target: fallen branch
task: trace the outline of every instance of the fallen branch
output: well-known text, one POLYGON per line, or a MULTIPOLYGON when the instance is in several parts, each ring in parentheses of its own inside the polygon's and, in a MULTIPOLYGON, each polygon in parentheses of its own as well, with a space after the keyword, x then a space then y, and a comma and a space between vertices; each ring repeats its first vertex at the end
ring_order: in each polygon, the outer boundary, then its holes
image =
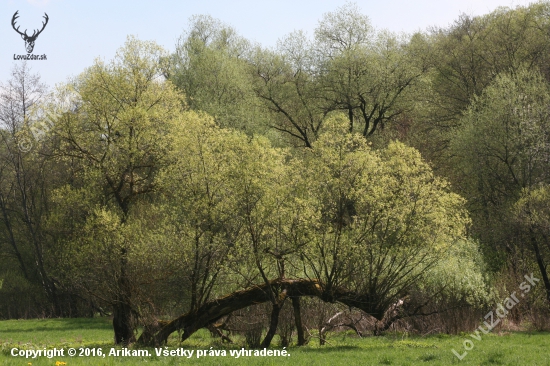
POLYGON ((198 308, 179 317, 158 328, 154 327, 146 329, 138 340, 138 343, 150 346, 157 346, 166 343, 168 337, 174 332, 183 330, 181 341, 183 342, 199 329, 206 327, 221 318, 235 311, 254 305, 270 301, 270 291, 277 293, 285 291, 287 296, 295 297, 308 296, 317 297, 326 302, 339 302, 345 305, 362 310, 378 319, 382 318, 384 314, 384 306, 378 302, 371 296, 367 294, 358 294, 343 288, 336 288, 332 287, 330 292, 326 291, 323 283, 317 280, 307 279, 278 279, 242 290, 208 302, 198 308))

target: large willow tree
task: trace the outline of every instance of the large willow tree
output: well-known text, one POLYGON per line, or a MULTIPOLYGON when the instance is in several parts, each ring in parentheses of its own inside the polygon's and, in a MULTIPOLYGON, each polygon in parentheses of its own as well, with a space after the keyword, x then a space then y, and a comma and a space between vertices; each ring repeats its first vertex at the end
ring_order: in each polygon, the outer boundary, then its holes
POLYGON ((196 118, 196 124, 185 129, 177 155, 181 158, 170 174, 177 224, 188 255, 191 296, 189 310, 173 321, 144 334, 141 340, 147 343, 162 343, 174 331, 183 329, 183 339, 231 312, 264 302, 271 303, 269 328, 262 345, 268 346, 277 328, 279 313, 286 301, 304 296, 315 296, 327 302, 338 302, 360 309, 379 320, 378 329, 383 331, 398 318, 419 314, 423 307, 409 302, 410 294, 419 290, 435 295, 448 288, 466 295, 472 304, 485 300, 484 280, 478 261, 463 254, 477 246, 467 240, 465 231, 469 221, 462 198, 451 192, 446 181, 436 177, 415 149, 394 142, 381 152, 371 149, 361 135, 348 133, 348 120, 340 115, 327 120, 327 130, 311 148, 293 157, 283 150, 272 148, 265 138, 249 138, 242 133, 221 129, 206 118, 196 118), (398 312, 387 312, 400 300, 405 306, 398 312), (447 263, 447 278, 441 278, 441 263, 447 263), (465 278, 460 275, 466 267, 473 274, 465 278))
MULTIPOLYGON (((74 225, 78 228, 71 244, 74 255, 71 262, 80 257, 85 262, 78 272, 79 284, 112 306, 116 344, 133 342, 136 319, 140 316, 139 304, 135 301, 139 288, 135 285, 143 279, 133 277, 132 271, 137 267, 131 260, 137 258, 135 251, 148 233, 140 234, 141 220, 146 220, 140 207, 156 190, 158 173, 168 165, 167 154, 171 147, 171 131, 184 106, 182 97, 169 82, 163 80, 165 52, 156 44, 129 38, 125 46, 119 50, 114 60, 108 64, 98 60, 60 93, 77 95, 74 109, 64 114, 56 121, 54 131, 57 155, 73 167, 74 171, 68 171, 69 182, 65 189, 56 191, 60 207, 73 200, 81 207, 76 217, 69 217, 67 223, 81 216, 83 220, 74 225)), ((60 216, 72 210, 60 208, 60 216)), ((60 218, 59 225, 65 225, 60 218)))

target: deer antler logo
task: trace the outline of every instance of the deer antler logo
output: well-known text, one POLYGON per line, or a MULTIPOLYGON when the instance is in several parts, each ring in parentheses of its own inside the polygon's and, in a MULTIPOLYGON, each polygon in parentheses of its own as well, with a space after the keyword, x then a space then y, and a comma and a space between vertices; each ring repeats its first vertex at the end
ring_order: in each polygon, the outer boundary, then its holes
POLYGON ((26 49, 29 54, 33 52, 34 47, 36 39, 41 32, 43 31, 47 24, 49 19, 47 13, 44 14, 45 22, 43 22, 42 29, 38 30, 34 30, 33 34, 31 36, 27 35, 27 29, 23 33, 19 31, 19 25, 16 29, 16 20, 19 16, 17 10, 12 19, 12 26, 15 31, 20 34, 22 38, 25 42, 26 49))

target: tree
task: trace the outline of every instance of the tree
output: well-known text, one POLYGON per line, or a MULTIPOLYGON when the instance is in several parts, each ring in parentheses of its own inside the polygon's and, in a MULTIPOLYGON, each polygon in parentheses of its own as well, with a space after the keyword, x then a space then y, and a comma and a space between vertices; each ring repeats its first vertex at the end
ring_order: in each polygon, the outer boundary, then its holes
POLYGON ((241 255, 237 250, 237 242, 242 235, 243 227, 238 211, 240 207, 237 196, 238 187, 242 185, 248 174, 245 167, 241 166, 243 156, 249 156, 248 152, 249 138, 243 133, 218 127, 212 118, 204 113, 189 112, 174 131, 175 144, 169 154, 173 164, 163 174, 162 182, 164 197, 167 201, 166 220, 173 229, 174 234, 171 238, 177 245, 182 255, 179 271, 184 274, 184 279, 177 286, 187 288, 186 311, 194 311, 208 301, 212 295, 219 294, 220 289, 238 288, 240 282, 232 275, 233 271, 239 272, 243 259, 248 255, 241 255))
POLYGON ((462 198, 450 192, 447 182, 435 177, 427 164, 423 162, 418 152, 399 143, 390 143, 388 147, 379 152, 371 150, 360 135, 342 133, 348 123, 341 116, 330 121, 333 125, 319 139, 306 159, 306 175, 311 183, 310 189, 319 201, 320 221, 315 240, 304 254, 307 264, 307 277, 323 279, 325 294, 329 299, 332 288, 344 287, 364 296, 371 315, 381 322, 391 305, 406 297, 414 287, 423 282, 433 266, 443 259, 449 250, 465 237, 465 227, 469 222, 462 198))
POLYGON ((526 238, 530 244, 535 255, 535 259, 545 287, 546 297, 546 301, 550 306, 550 281, 547 271, 547 265, 550 248, 550 225, 549 221, 550 193, 548 183, 532 189, 525 189, 521 197, 515 205, 513 213, 516 221, 522 231, 526 232, 526 238))
POLYGON ((356 4, 348 2, 335 11, 324 14, 315 31, 318 50, 325 58, 333 58, 347 51, 351 51, 362 46, 368 46, 372 41, 374 30, 368 17, 362 14, 356 4))
POLYGON ((284 135, 292 145, 309 147, 316 138, 322 126, 322 122, 328 111, 325 110, 319 97, 319 90, 316 78, 316 62, 312 46, 303 32, 298 31, 291 34, 278 41, 277 51, 268 50, 257 47, 251 57, 250 64, 250 69, 254 82, 254 91, 262 106, 270 112, 269 126, 284 135))
POLYGON ((433 64, 435 69, 434 80, 434 89, 440 97, 440 110, 437 117, 438 123, 448 126, 456 125, 462 111, 466 110, 475 96, 479 96, 482 92, 495 78, 499 73, 516 71, 525 66, 533 70, 544 71, 547 63, 544 57, 550 45, 547 40, 546 31, 548 25, 544 15, 548 10, 548 3, 539 3, 514 9, 500 8, 485 16, 472 17, 464 14, 448 29, 433 29, 431 36, 433 64))
MULTIPOLYGON (((158 45, 129 37, 124 47, 118 51, 114 61, 109 64, 98 61, 76 79, 72 85, 66 86, 79 95, 78 107, 74 110, 64 114, 56 121, 54 130, 57 146, 58 155, 67 161, 77 161, 78 165, 73 182, 67 189, 74 194, 85 194, 91 200, 83 230, 90 245, 86 246, 88 256, 95 252, 95 244, 106 249, 98 259, 105 262, 99 268, 106 269, 107 281, 110 291, 103 295, 113 310, 113 323, 116 344, 127 344, 134 340, 136 320, 140 315, 139 304, 136 298, 139 288, 132 280, 131 271, 139 244, 144 238, 137 240, 135 234, 140 221, 141 203, 156 190, 158 174, 170 163, 166 157, 171 145, 171 131, 184 107, 183 97, 175 89, 171 83, 161 78, 165 70, 166 53, 158 45)), ((103 298, 96 288, 89 288, 96 297, 103 298)))
POLYGON ((355 44, 335 55, 323 56, 320 69, 320 77, 323 93, 322 97, 327 103, 327 109, 334 110, 344 110, 349 117, 349 131, 357 131, 365 137, 373 135, 378 128, 383 128, 385 123, 392 121, 398 116, 407 111, 412 109, 413 104, 412 93, 428 68, 414 55, 414 48, 408 45, 409 40, 399 38, 387 32, 381 32, 366 44, 355 44))
MULTIPOLYGON (((474 230, 475 234, 485 246, 486 253, 507 253, 512 255, 518 247, 522 248, 523 238, 527 237, 536 255, 538 245, 529 234, 529 225, 518 228, 513 208, 522 197, 539 186, 548 182, 549 132, 550 131, 548 106, 550 101, 550 93, 547 84, 540 73, 523 68, 512 74, 500 74, 481 96, 475 99, 461 121, 461 127, 455 130, 456 138, 452 141, 451 150, 456 155, 455 166, 461 169, 462 180, 459 187, 469 201, 469 207, 475 222, 474 230)), ((539 263, 541 274, 545 273, 545 265, 539 263)), ((502 262, 492 263, 498 267, 502 262)))
POLYGON ((238 35, 235 29, 209 16, 191 16, 189 29, 180 37, 176 46, 176 51, 171 58, 171 69, 169 73, 169 79, 185 93, 187 103, 192 110, 203 111, 211 115, 219 126, 239 129, 249 134, 265 132, 265 128, 262 124, 264 117, 258 107, 252 88, 252 79, 248 69, 247 60, 251 52, 251 46, 249 41, 238 35))
MULTIPOLYGON (((226 202, 233 208, 234 218, 218 220, 222 228, 233 219, 239 228, 235 247, 225 248, 222 243, 202 246, 227 255, 230 264, 233 252, 240 260, 230 266, 229 278, 242 277, 246 281, 234 291, 203 303, 170 322, 142 336, 140 340, 148 344, 161 344, 175 330, 184 330, 182 340, 189 338, 195 331, 233 312, 256 304, 269 302, 271 306, 269 328, 261 346, 268 347, 277 327, 279 314, 286 300, 303 296, 315 296, 326 302, 338 302, 364 311, 377 319, 379 332, 387 329, 396 319, 421 314, 424 306, 448 286, 475 302, 484 297, 484 281, 479 264, 470 258, 462 260, 455 258, 465 250, 476 249, 476 243, 465 240, 465 229, 469 221, 462 198, 450 192, 446 182, 437 178, 415 150, 396 142, 379 152, 370 149, 362 135, 347 133, 348 120, 342 115, 327 120, 327 129, 313 145, 312 149, 302 150, 300 156, 288 163, 283 151, 271 148, 265 139, 255 139, 246 142, 229 131, 224 132, 230 144, 223 146, 227 157, 218 160, 213 158, 220 147, 213 131, 206 133, 191 138, 205 169, 194 173, 184 169, 185 174, 201 181, 204 173, 211 172, 213 185, 202 183, 211 193, 206 200, 204 188, 194 191, 204 208, 194 212, 217 212, 218 205, 226 202), (449 281, 436 281, 441 261, 449 263, 460 262, 473 271, 467 282, 459 274, 462 268, 455 264, 449 281), (421 290, 431 293, 429 300, 419 303, 409 302, 410 294, 421 290), (230 163, 231 169, 219 169, 225 163, 230 163), (230 199, 217 192, 230 192, 230 199), (217 172, 228 174, 225 178, 216 176, 217 172), (220 166, 212 165, 214 161, 219 161, 220 166), (400 301, 405 306, 394 306, 400 301)), ((212 219, 202 219, 202 230, 210 230, 212 219)))
POLYGON ((313 229, 317 216, 311 203, 312 197, 308 196, 302 175, 298 174, 297 165, 286 164, 287 151, 271 148, 265 139, 257 139, 248 145, 248 154, 244 154, 239 166, 242 177, 238 192, 240 212, 244 233, 239 246, 242 253, 248 253, 253 276, 247 276, 250 284, 257 277, 266 287, 266 295, 271 305, 271 311, 268 332, 259 347, 268 347, 277 330, 280 312, 286 300, 292 297, 288 288, 271 286, 273 278, 281 279, 302 277, 302 267, 296 258, 310 243, 313 229))
POLYGON ((348 3, 334 12, 325 14, 315 31, 315 46, 319 59, 319 72, 322 94, 322 98, 326 101, 328 109, 344 111, 348 115, 350 131, 357 131, 365 137, 373 135, 378 128, 383 128, 385 123, 392 121, 398 116, 412 108, 414 88, 421 82, 422 76, 427 72, 428 64, 418 52, 412 39, 392 34, 387 31, 375 32, 367 16, 361 15, 356 5, 348 3))
POLYGON ((34 140, 31 134, 33 123, 40 122, 33 111, 46 93, 46 86, 40 82, 40 76, 32 74, 28 64, 24 63, 13 68, 12 77, 0 90, 0 137, 2 143, 0 165, 0 221, 2 229, 2 235, 10 246, 9 255, 15 257, 20 273, 25 280, 33 283, 40 284, 52 308, 46 312, 58 317, 63 314, 62 305, 59 300, 58 286, 48 267, 45 256, 47 251, 48 243, 43 227, 43 221, 48 204, 47 192, 56 177, 48 171, 52 165, 41 152, 40 142, 34 140))
POLYGON ((342 111, 349 117, 349 131, 356 131, 367 137, 373 135, 375 131, 413 107, 413 92, 427 71, 427 64, 405 37, 398 37, 387 32, 375 32, 366 16, 362 15, 356 5, 348 3, 335 11, 325 14, 315 31, 315 39, 311 42, 303 32, 295 32, 280 40, 276 51, 257 49, 252 58, 256 94, 274 114, 271 126, 303 146, 310 147, 320 133, 325 119, 330 112, 342 111))
MULTIPOLYGON (((293 176, 285 162, 287 155, 284 151, 271 147, 267 139, 263 137, 250 138, 241 132, 217 127, 211 118, 203 114, 190 113, 179 127, 174 150, 170 154, 175 162, 162 179, 169 194, 168 220, 176 233, 174 239, 183 252, 181 270, 186 275, 180 284, 189 287, 189 304, 186 308, 189 314, 197 314, 192 322, 180 326, 184 331, 182 339, 186 339, 198 329, 208 325, 227 313, 221 315, 214 313, 202 314, 203 309, 212 305, 211 296, 219 296, 230 289, 237 291, 259 281, 263 282, 266 299, 272 303, 272 312, 270 329, 263 342, 264 347, 268 347, 277 329, 278 315, 288 295, 271 286, 272 278, 294 277, 296 263, 288 268, 289 261, 305 243, 304 234, 309 230, 303 222, 310 216, 295 191, 300 188, 300 177, 293 176)), ((142 343, 155 342, 158 327, 150 329, 141 336, 142 343)))
POLYGON ((483 92, 495 79, 501 73, 516 73, 520 69, 526 67, 531 70, 539 72, 548 80, 548 63, 547 59, 549 43, 548 36, 548 2, 540 2, 524 7, 508 8, 502 7, 482 16, 470 16, 462 13, 455 22, 448 27, 434 28, 423 34, 418 34, 413 37, 418 48, 415 54, 430 66, 425 87, 417 95, 418 99, 411 117, 409 138, 407 142, 421 151, 424 157, 431 161, 438 172, 447 177, 457 186, 461 174, 455 169, 449 148, 454 137, 455 129, 460 125, 463 113, 467 110, 475 98, 480 96, 483 92))

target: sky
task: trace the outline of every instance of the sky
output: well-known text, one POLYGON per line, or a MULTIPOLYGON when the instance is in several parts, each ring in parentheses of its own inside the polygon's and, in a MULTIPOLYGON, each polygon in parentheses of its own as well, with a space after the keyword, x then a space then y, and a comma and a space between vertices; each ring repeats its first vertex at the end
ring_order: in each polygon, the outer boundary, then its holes
MULTIPOLYGON (((48 24, 36 40, 33 55, 46 55, 47 60, 28 61, 33 72, 39 74, 43 82, 50 86, 65 82, 72 76, 76 76, 98 58, 109 61, 124 43, 129 34, 143 40, 153 40, 169 51, 174 51, 177 38, 187 29, 191 15, 208 14, 232 26, 244 37, 268 47, 275 45, 278 39, 295 30, 303 30, 311 35, 324 14, 333 11, 345 4, 347 0, 279 0, 275 1, 249 0, 225 0, 175 1, 163 0, 147 1, 97 0, 93 1, 75 0, 0 0, 0 82, 5 83, 10 77, 10 71, 17 62, 13 56, 26 54, 24 40, 12 29, 11 20, 15 12, 19 11, 16 26, 31 35, 34 29, 40 29, 46 12, 49 18, 48 24)), ((447 27, 462 13, 480 15, 488 13, 500 6, 512 7, 527 5, 534 1, 524 0, 355 0, 361 12, 369 17, 375 28, 399 32, 412 33, 433 26, 447 27)))

